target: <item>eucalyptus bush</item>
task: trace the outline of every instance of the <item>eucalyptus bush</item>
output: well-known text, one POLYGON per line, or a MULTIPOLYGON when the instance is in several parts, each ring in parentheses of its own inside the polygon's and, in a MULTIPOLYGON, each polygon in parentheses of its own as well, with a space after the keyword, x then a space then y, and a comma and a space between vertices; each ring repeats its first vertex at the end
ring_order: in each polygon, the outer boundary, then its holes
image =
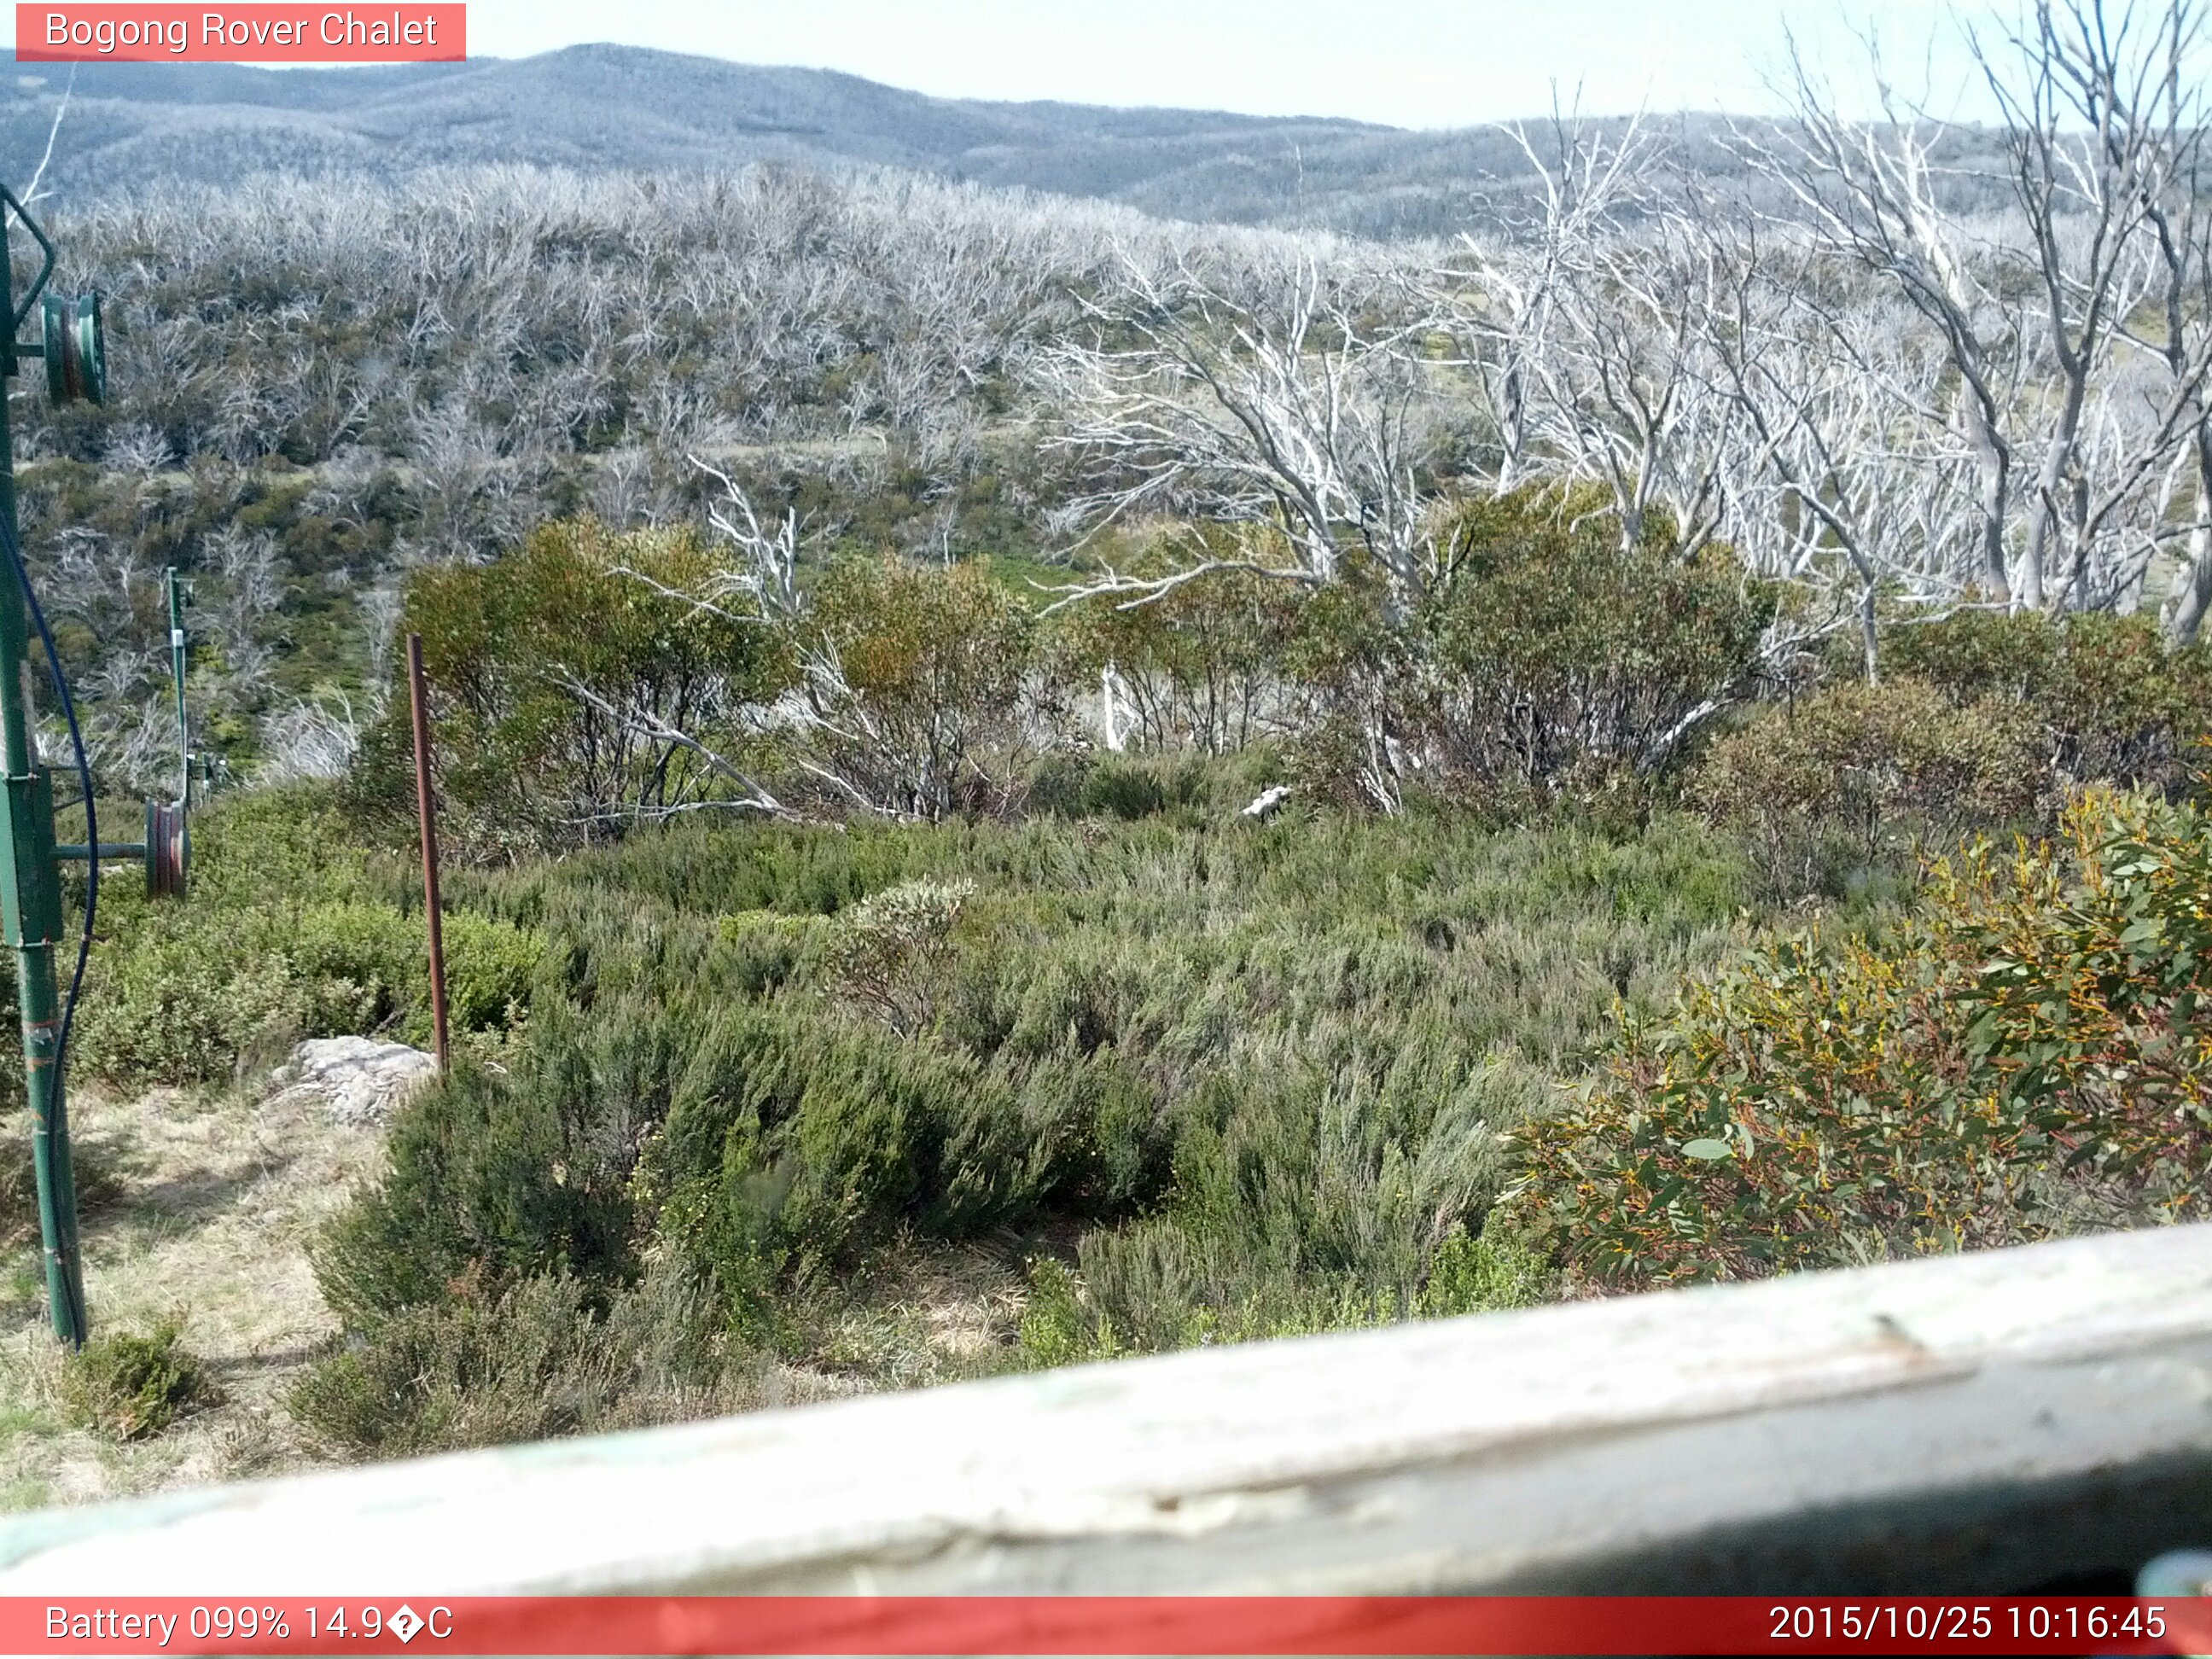
MULTIPOLYGON (((438 738, 435 753, 446 836, 457 856, 497 857, 605 838, 722 793, 758 738, 754 716, 795 683, 788 641, 774 629, 724 605, 702 602, 720 569, 697 533, 687 529, 616 533, 587 518, 543 525, 510 552, 486 564, 419 570, 409 585, 401 625, 421 634, 438 738)), ((404 663, 397 664, 384 718, 368 734, 352 784, 356 802, 404 835, 411 823, 411 736, 404 663)))
POLYGON ((2212 825, 2197 805, 2098 791, 2067 808, 2060 844, 2027 843, 2008 856, 1982 842, 1929 870, 1921 907, 1873 938, 1814 931, 1759 947, 1729 974, 1687 982, 1678 1013, 1632 1024, 1601 1074, 1564 1113, 1528 1124, 1514 1208, 1584 1280, 1633 1286, 1850 1263, 1885 1255, 2007 1243, 2077 1226, 2200 1212, 2212 1166, 2212 825))
POLYGON ((1957 708, 2012 706, 2033 726, 2057 799, 2070 786, 2101 781, 2172 792, 2185 787, 2212 724, 2212 647, 2171 645, 2150 615, 2087 611, 2056 618, 2032 611, 2009 612, 1966 610, 1933 620, 1908 621, 1885 635, 1885 660, 1891 671, 1937 686, 1957 708))
POLYGON ((1780 586, 1747 577, 1734 556, 1715 546, 1686 553, 1665 514, 1650 514, 1641 540, 1624 550, 1615 522, 1571 493, 1529 490, 1460 503, 1437 532, 1445 572, 1416 623, 1431 743, 1443 769, 1465 779, 1462 787, 1540 797, 1609 769, 1645 777, 1670 763, 1714 714, 1750 696, 1760 669, 1762 635, 1778 609, 1780 586))
POLYGON ((805 664, 805 692, 813 719, 799 739, 815 757, 799 769, 825 805, 937 819, 960 810, 1000 811, 1010 805, 1029 757, 1051 744, 1056 705, 1050 681, 1036 674, 1031 614, 977 562, 934 570, 893 560, 851 559, 827 573, 806 614, 792 625, 805 664))
MULTIPOLYGON (((1280 732, 1290 720, 1290 691, 1282 665, 1298 629, 1304 596, 1297 586, 1280 578, 1225 568, 1188 580, 1140 605, 1108 598, 1076 604, 1055 613, 1051 638, 1070 675, 1083 690, 1114 699, 1121 743, 1141 752, 1191 749, 1205 754, 1224 754, 1280 732)), ((1127 574, 1140 579, 1165 575, 1176 560, 1233 556, 1243 550, 1224 529, 1204 526, 1145 550, 1127 566, 1127 574)))

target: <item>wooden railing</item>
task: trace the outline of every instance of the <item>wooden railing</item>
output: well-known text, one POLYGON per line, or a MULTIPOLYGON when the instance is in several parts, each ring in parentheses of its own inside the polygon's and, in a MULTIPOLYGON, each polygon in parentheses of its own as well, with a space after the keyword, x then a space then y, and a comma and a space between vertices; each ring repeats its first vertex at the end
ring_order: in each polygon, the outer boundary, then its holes
POLYGON ((2162 1549, 2212 1543, 2212 1226, 2192 1225, 1818 1275, 1178 1354, 627 1434, 460 1455, 15 1517, 0 1524, 0 1593, 11 1595, 720 1590, 969 1592, 1601 1590, 1984 1592, 2110 1584, 2162 1549))

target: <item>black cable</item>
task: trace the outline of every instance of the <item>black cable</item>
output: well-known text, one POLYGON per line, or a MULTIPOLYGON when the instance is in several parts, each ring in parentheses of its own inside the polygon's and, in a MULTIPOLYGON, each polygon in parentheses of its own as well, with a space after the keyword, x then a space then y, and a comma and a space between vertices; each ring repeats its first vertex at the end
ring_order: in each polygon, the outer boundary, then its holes
MULTIPOLYGON (((98 899, 100 853, 93 777, 69 682, 28 574, 9 514, 0 511, 0 549, 7 556, 47 658, 50 674, 69 729, 83 798, 82 802, 86 819, 88 885, 79 950, 63 1013, 54 1060, 54 1093, 65 1114, 64 1070, 72 1026, 92 945, 98 899)), ((81 1334, 84 1328, 83 1309, 72 1308, 74 1328, 81 1334)), ((64 1273, 62 1282, 76 1294, 76 1274, 64 1273)))

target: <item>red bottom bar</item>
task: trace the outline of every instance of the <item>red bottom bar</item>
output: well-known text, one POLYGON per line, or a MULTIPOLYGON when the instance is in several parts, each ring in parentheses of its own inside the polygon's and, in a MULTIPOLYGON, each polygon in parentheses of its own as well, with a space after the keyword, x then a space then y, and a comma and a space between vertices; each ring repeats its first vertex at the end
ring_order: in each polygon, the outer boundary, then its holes
POLYGON ((1611 1655, 2031 1653, 2111 1655, 2212 1654, 2212 1599, 1992 1598, 990 1596, 738 1596, 460 1598, 417 1597, 0 1598, 0 1650, 11 1654, 799 1655, 843 1656, 1611 1655))

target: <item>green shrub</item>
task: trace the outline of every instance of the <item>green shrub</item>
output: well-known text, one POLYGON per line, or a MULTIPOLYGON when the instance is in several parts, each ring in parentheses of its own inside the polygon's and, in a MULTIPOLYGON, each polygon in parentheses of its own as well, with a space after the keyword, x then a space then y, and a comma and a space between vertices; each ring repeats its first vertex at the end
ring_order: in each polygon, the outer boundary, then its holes
POLYGON ((1424 1317, 1444 1317, 1534 1305, 1548 1298, 1550 1276, 1541 1256, 1513 1235, 1502 1210, 1493 1210, 1479 1234, 1470 1235, 1463 1226, 1458 1227, 1434 1250, 1428 1279, 1419 1294, 1419 1309, 1424 1317))
POLYGON ((1030 1263, 1030 1290, 1018 1333, 1018 1348, 1028 1364, 1042 1366, 1109 1359, 1127 1353, 1218 1341, 1292 1335, 1415 1317, 1445 1317, 1534 1305, 1551 1294, 1553 1275, 1540 1255, 1494 1222, 1474 1236, 1458 1224, 1429 1252, 1425 1281, 1410 1299, 1348 1279, 1313 1274, 1303 1281, 1255 1282, 1224 1259, 1225 1242, 1157 1220, 1138 1224, 1108 1240, 1103 1234, 1087 1237, 1077 1268, 1047 1256, 1030 1263), (1237 1283, 1236 1295, 1221 1294, 1228 1283, 1237 1283))
POLYGON ((1958 706, 2006 704, 2017 708, 2039 728, 2044 748, 2041 758, 2058 786, 2103 781, 2171 792, 2184 786, 2199 746, 2212 729, 2212 650, 2201 644, 2176 648, 2166 642, 2154 616, 2091 611, 2053 618, 2039 613, 1963 611, 1939 620, 1894 626, 1883 636, 1886 669, 1934 684, 1958 706))
POLYGON ((699 1035, 676 1086, 665 1131, 652 1140, 643 1178, 661 1201, 659 1231, 689 1259, 714 1272, 734 1326, 754 1330, 770 1320, 769 1305, 779 1291, 853 1262, 859 1252, 903 1226, 938 1239, 969 1237, 1031 1209, 1046 1171, 1011 1091, 968 1057, 905 1042, 888 1032, 796 1010, 730 1011, 699 1035))
POLYGON ((307 1000, 282 957, 241 950, 228 917, 179 910, 149 921, 136 934, 99 952, 76 1026, 77 1056, 86 1072, 128 1088, 161 1083, 184 1085, 228 1078, 241 1054, 305 1032, 309 1013, 307 1000))
POLYGON ((817 665, 802 684, 822 724, 810 738, 827 770, 843 782, 820 793, 825 806, 850 810, 854 792, 876 810, 936 820, 958 811, 1001 811, 1012 802, 1033 749, 1033 727, 1054 718, 1052 687, 1033 674, 1035 623, 1027 610, 976 561, 933 569, 891 560, 848 559, 836 565, 822 580, 808 613, 796 626, 799 650, 817 665))
POLYGON ((1728 975, 1690 982, 1672 1019, 1631 1027, 1602 1077, 1567 1114, 1533 1123, 1513 1208, 1584 1279, 1628 1285, 1844 1264, 1889 1254, 2006 1243, 2069 1228, 2200 1211, 2212 1154, 2212 826, 2195 806, 2095 793, 2068 808, 2063 848, 2034 845, 2005 863, 1983 847, 1931 869, 1922 908, 1875 939, 1812 934, 1760 948, 1728 975))
POLYGON ((1241 763, 1211 767, 1191 756, 1101 757, 1086 775, 1074 806, 1078 816, 1131 820, 1192 807, 1202 812, 1225 813, 1241 808, 1262 785, 1255 782, 1245 787, 1247 780, 1273 771, 1266 753, 1248 746, 1241 763))
POLYGON ((1054 816, 1073 818, 1085 815, 1081 796, 1097 762, 1089 750, 1070 747, 1050 750, 1036 757, 1021 787, 1021 805, 1025 815, 1032 817, 1054 816))
MULTIPOLYGON (((418 902, 410 905, 404 874, 383 868, 319 791, 295 789, 231 797, 195 817, 193 890, 186 903, 152 902, 128 886, 102 892, 101 933, 73 1035, 73 1054, 86 1073, 124 1087, 207 1083, 231 1079, 241 1066, 273 1059, 301 1038, 389 1031, 424 1044, 430 1032, 426 938, 418 902)), ((503 1027, 527 1010, 544 956, 541 936, 507 921, 450 908, 444 921, 452 1025, 461 1033, 503 1027)))
POLYGON ((1648 774, 1672 761, 1706 713, 1746 696, 1759 665, 1761 635, 1776 613, 1779 587, 1745 578, 1740 562, 1722 548, 1684 557, 1663 515, 1655 515, 1643 545, 1624 554, 1612 520, 1547 490, 1460 502, 1438 533, 1444 570, 1413 623, 1424 661, 1424 733, 1441 769, 1468 787, 1540 794, 1587 791, 1605 773, 1648 774))
POLYGON ((1784 892, 1836 889, 1842 875, 1909 859, 1916 843, 1951 844, 1967 834, 2028 823, 2037 816, 2046 782, 2037 734, 2025 711, 1992 697, 1960 708, 1923 682, 1897 678, 1875 685, 1845 681, 1781 705, 1768 705, 1711 747, 1689 784, 1690 798, 1755 848, 1770 882, 1784 892))
POLYGON ((325 1300, 350 1325, 362 1328, 447 1297, 455 1283, 475 1280, 495 1292, 535 1273, 573 1272, 590 1284, 626 1280, 635 1274, 635 1223, 627 1188, 641 1138, 665 1113, 669 1076, 678 1060, 666 1020, 580 1032, 571 1013, 553 1009, 532 1018, 507 1076, 465 1066, 410 1097, 387 1129, 388 1175, 329 1224, 312 1253, 325 1300))
POLYGON ((1065 750, 1044 756, 1032 769, 1021 802, 1025 816, 1133 821, 1165 813, 1182 821, 1232 817, 1263 789, 1283 779, 1286 759, 1279 744, 1255 740, 1242 744, 1231 760, 1214 761, 1188 753, 1153 756, 1065 750))
POLYGON ((63 1401, 75 1422, 128 1441, 159 1434, 184 1413, 212 1402, 219 1393, 202 1363, 182 1345, 180 1323, 167 1320, 144 1333, 115 1332, 95 1337, 64 1361, 59 1382, 63 1401))
MULTIPOLYGON (((411 863, 388 863, 370 854, 330 785, 294 784, 222 794, 211 807, 196 811, 191 820, 192 854, 191 906, 225 911, 258 907, 278 900, 314 903, 374 899, 395 903, 416 878, 411 863)), ((132 884, 103 887, 102 917, 167 910, 167 902, 147 902, 132 884)))
POLYGON ((1662 514, 1654 515, 1642 545, 1624 553, 1613 520, 1583 494, 1534 489, 1453 502, 1434 526, 1436 574, 1414 603, 1357 562, 1301 605, 1286 652, 1302 775, 1315 796, 1395 811, 1411 789, 1480 809, 1492 822, 1515 819, 1559 799, 1602 807, 1616 823, 1633 824, 1650 804, 1650 781, 1690 749, 1706 720, 1751 695, 1759 671, 1761 638, 1781 602, 1778 584, 1745 580, 1740 562, 1718 547, 1684 557, 1662 514))
POLYGON ((726 1364, 709 1300, 697 1285, 665 1273, 611 1301, 572 1278, 558 1274, 527 1277, 495 1296, 466 1281, 451 1299, 408 1309, 321 1357, 292 1388, 288 1402, 295 1419, 315 1438, 347 1456, 392 1457, 603 1431, 700 1414, 734 1403, 723 1393, 726 1364))
POLYGON ((1125 820, 1133 820, 1158 813, 1168 804, 1168 793, 1158 774, 1148 769, 1107 763, 1093 768, 1085 778, 1075 801, 1076 813, 1085 817, 1109 816, 1125 820))
POLYGON ((1128 1225, 1086 1232, 1077 1261, 1089 1314, 1119 1342, 1139 1351, 1388 1320, 1413 1313, 1455 1231, 1486 1211, 1504 1182, 1500 1132, 1534 1104, 1528 1075, 1509 1062, 1477 1063, 1418 1026, 1378 1085, 1328 1078, 1312 1061, 1284 1063, 1266 1097, 1251 1086, 1209 1088, 1174 1115, 1173 1183, 1148 1214, 1128 1225))
MULTIPOLYGON (((530 1005, 535 979, 544 965, 544 942, 537 933, 507 922, 465 911, 448 911, 442 916, 442 942, 445 950, 450 1025, 457 1031, 489 1030, 512 1023, 530 1005)), ((420 916, 408 918, 419 957, 428 949, 420 934, 420 916)))
POLYGON ((1018 1335, 1022 1358, 1034 1366, 1093 1362, 1188 1346, 1297 1335, 1390 1322, 1407 1316, 1407 1305, 1388 1292, 1372 1293, 1345 1281, 1314 1280, 1291 1288, 1279 1282, 1225 1297, 1223 1287, 1243 1277, 1224 1260, 1226 1243, 1161 1222, 1141 1222, 1116 1236, 1112 1250, 1090 1249, 1102 1236, 1086 1237, 1085 1256, 1074 1271, 1049 1258, 1031 1263, 1030 1298, 1018 1335))
MULTIPOLYGON (((422 568, 410 582, 403 626, 422 635, 425 671, 432 692, 444 835, 458 856, 490 858, 611 836, 669 805, 728 793, 726 779, 694 749, 647 733, 666 726, 684 728, 730 754, 748 747, 747 715, 791 684, 788 645, 773 629, 686 596, 708 597, 719 567, 692 529, 613 532, 590 519, 543 525, 514 550, 487 564, 422 568)), ((402 836, 412 823, 411 740, 402 663, 382 721, 367 735, 351 787, 358 805, 402 836)))
MULTIPOLYGON (((1087 599, 1055 613, 1052 638, 1067 672, 1089 696, 1097 694, 1103 672, 1112 671, 1122 739, 1138 750, 1196 750, 1209 754, 1230 753, 1270 732, 1279 710, 1282 659, 1297 626, 1303 594, 1295 583, 1246 571, 1220 570, 1181 583, 1158 598, 1135 605, 1110 594, 1087 599)), ((1251 559, 1252 549, 1236 532, 1215 527, 1186 532, 1119 567, 1132 577, 1160 577, 1183 563, 1213 558, 1251 559)), ((1125 817, 1144 815, 1109 807, 1125 817)))
MULTIPOLYGON (((228 1079, 244 1057, 262 1058, 304 1037, 372 1033, 397 1026, 414 1042, 428 1040, 428 967, 422 920, 388 905, 362 900, 294 907, 280 902, 249 908, 210 904, 146 908, 99 952, 77 1024, 79 1058, 90 1073, 126 1087, 228 1079)), ((456 913, 447 917, 449 1006, 453 1027, 463 1031, 502 1024, 527 1005, 541 948, 533 935, 505 922, 456 913)))
POLYGON ((301 1036, 368 1032, 386 1024, 403 1006, 423 1000, 427 994, 427 950, 421 916, 410 919, 390 906, 358 902, 313 906, 301 910, 281 950, 281 964, 298 988, 302 1012, 301 1036))
POLYGON ((816 963, 826 952, 826 943, 835 927, 814 917, 788 915, 773 909, 750 909, 721 917, 720 936, 731 948, 732 958, 746 994, 757 996, 772 993, 816 963))
POLYGON ((1031 1261, 1029 1269, 1029 1291, 1018 1330, 1018 1343, 1024 1358, 1036 1366, 1049 1367, 1115 1357, 1121 1348, 1109 1326, 1094 1319, 1086 1310, 1077 1277, 1065 1264, 1049 1256, 1031 1261))
POLYGON ((1316 592, 1302 608, 1284 659, 1295 690, 1292 761, 1303 793, 1313 799, 1357 810, 1396 812, 1402 807, 1410 757, 1405 745, 1418 742, 1429 717, 1418 670, 1424 653, 1399 616, 1394 592, 1371 565, 1355 557, 1339 580, 1316 592))

